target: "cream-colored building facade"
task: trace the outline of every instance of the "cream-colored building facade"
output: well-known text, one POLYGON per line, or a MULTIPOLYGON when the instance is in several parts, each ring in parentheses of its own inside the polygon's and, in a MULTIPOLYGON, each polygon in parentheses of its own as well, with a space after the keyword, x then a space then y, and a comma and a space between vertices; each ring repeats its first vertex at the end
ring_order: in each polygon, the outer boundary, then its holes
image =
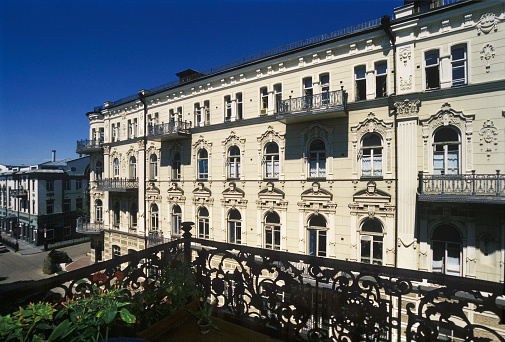
POLYGON ((194 235, 201 238, 345 260, 430 271, 503 282, 505 273, 505 178, 496 172, 505 168, 505 6, 503 2, 460 2, 425 10, 410 3, 394 10, 396 16, 310 40, 238 65, 232 64, 203 74, 190 69, 178 74, 179 80, 96 108, 87 115, 90 122, 90 139, 78 143, 78 152, 91 154, 91 220, 80 229, 91 234, 94 262, 144 248, 154 241, 153 236, 168 238, 180 236, 180 222, 195 221, 194 235))

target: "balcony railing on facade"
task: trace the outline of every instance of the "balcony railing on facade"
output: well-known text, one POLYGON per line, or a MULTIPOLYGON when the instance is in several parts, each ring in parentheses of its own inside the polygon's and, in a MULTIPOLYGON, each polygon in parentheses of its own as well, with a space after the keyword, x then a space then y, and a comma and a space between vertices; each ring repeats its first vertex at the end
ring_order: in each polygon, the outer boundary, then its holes
POLYGON ((10 190, 10 194, 12 197, 23 198, 28 196, 28 192, 27 190, 23 188, 18 188, 20 189, 12 189, 10 190))
POLYGON ((124 192, 129 191, 138 190, 138 179, 114 178, 109 178, 105 179, 97 180, 95 182, 97 190, 104 191, 124 192))
POLYGON ((487 203, 500 203, 505 204, 505 176, 500 174, 498 169, 495 174, 476 174, 474 171, 470 174, 425 174, 421 171, 418 177, 419 182, 418 197, 419 201, 454 202, 487 203))
POLYGON ((83 234, 93 235, 96 234, 100 234, 104 229, 104 223, 102 222, 86 222, 86 220, 82 218, 78 218, 77 221, 76 228, 76 232, 83 234))
POLYGON ((290 122, 301 121, 310 119, 344 117, 347 115, 347 93, 342 89, 340 90, 325 92, 309 96, 305 96, 301 97, 278 101, 276 110, 277 120, 287 123, 290 122))
POLYGON ((89 153, 100 152, 103 148, 103 140, 90 140, 87 139, 83 140, 77 141, 77 144, 76 153, 83 154, 89 153))
POLYGON ((167 123, 163 123, 151 125, 148 126, 147 133, 148 139, 158 141, 160 141, 180 138, 183 137, 188 137, 190 134, 191 125, 191 121, 184 121, 180 120, 178 121, 171 121, 167 123))
POLYGON ((183 238, 124 255, 47 279, 0 285, 0 294, 4 305, 20 305, 19 300, 60 302, 86 290, 82 283, 95 284, 108 289, 117 284, 118 269, 125 287, 135 286, 145 279, 150 279, 150 284, 156 284, 164 268, 181 260, 192 265, 196 273, 197 284, 207 298, 217 299, 220 316, 283 340, 344 341, 435 341, 443 339, 442 333, 444 329, 464 341, 505 341, 503 319, 505 303, 504 296, 505 284, 468 278, 311 256, 192 238, 190 232, 192 223, 184 222, 182 228, 185 232, 183 238), (93 275, 100 271, 105 277, 94 279, 93 275))
POLYGON ((163 244, 168 242, 172 239, 165 237, 164 237, 163 233, 159 231, 150 231, 148 235, 147 236, 147 243, 148 247, 151 247, 163 244))

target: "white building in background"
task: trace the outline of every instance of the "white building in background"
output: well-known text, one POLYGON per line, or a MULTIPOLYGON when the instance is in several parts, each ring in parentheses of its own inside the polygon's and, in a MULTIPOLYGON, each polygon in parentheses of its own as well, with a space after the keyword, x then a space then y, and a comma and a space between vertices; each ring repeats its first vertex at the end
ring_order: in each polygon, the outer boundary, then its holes
POLYGON ((87 114, 90 124, 90 139, 78 142, 77 152, 90 154, 91 210, 90 223, 81 225, 78 230, 91 234, 94 262, 145 248, 155 237, 179 237, 181 221, 195 221, 194 234, 201 238, 338 259, 387 265, 503 282, 505 273, 505 178, 501 174, 505 166, 505 3, 460 1, 442 6, 439 1, 423 7, 408 2, 395 10, 394 19, 377 20, 261 54, 243 63, 233 63, 201 73, 190 69, 177 74, 179 80, 100 106, 87 114))

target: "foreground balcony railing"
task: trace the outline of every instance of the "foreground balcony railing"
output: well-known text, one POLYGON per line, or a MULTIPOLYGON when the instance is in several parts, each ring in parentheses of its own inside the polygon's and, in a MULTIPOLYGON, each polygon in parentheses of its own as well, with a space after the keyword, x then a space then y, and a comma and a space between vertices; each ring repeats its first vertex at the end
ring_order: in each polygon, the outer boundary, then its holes
POLYGON ((90 140, 87 139, 83 140, 77 141, 77 144, 76 153, 87 153, 96 152, 100 151, 103 147, 103 140, 90 140))
POLYGON ((278 101, 276 114, 279 120, 287 119, 291 117, 297 117, 310 115, 311 117, 318 114, 333 113, 339 116, 345 115, 347 95, 343 89, 335 91, 321 93, 310 96, 306 96, 278 101))
POLYGON ((189 135, 191 127, 191 121, 184 121, 180 120, 178 121, 172 121, 168 123, 164 123, 152 125, 148 125, 148 139, 157 140, 166 140, 189 135))
POLYGON ((147 278, 154 285, 163 268, 180 259, 192 264, 196 272, 197 282, 206 295, 219 300, 218 308, 222 317, 283 340, 342 341, 435 341, 443 339, 442 332, 447 331, 464 341, 504 341, 503 308, 504 284, 459 277, 316 257, 192 238, 190 232, 192 223, 184 222, 182 228, 185 232, 183 238, 40 281, 24 281, 0 286, 0 297, 4 306, 14 302, 44 300, 56 302, 90 290, 94 272, 104 272, 100 279, 102 288, 109 288, 116 284, 116 270, 122 270, 123 284, 128 289, 137 289, 147 278))
POLYGON ((87 222, 82 218, 78 218, 77 221, 76 228, 76 232, 83 234, 99 234, 103 231, 104 227, 104 223, 102 222, 87 222))
POLYGON ((505 203, 505 176, 500 174, 499 169, 495 174, 477 174, 473 170, 471 174, 464 174, 448 175, 444 174, 438 175, 426 175, 419 171, 419 192, 420 200, 428 200, 435 195, 442 199, 450 197, 456 201, 460 200, 468 202, 501 202, 505 203))
POLYGON ((125 192, 130 190, 134 190, 138 189, 138 179, 127 179, 123 178, 119 179, 111 178, 106 179, 96 180, 96 190, 107 191, 125 192))

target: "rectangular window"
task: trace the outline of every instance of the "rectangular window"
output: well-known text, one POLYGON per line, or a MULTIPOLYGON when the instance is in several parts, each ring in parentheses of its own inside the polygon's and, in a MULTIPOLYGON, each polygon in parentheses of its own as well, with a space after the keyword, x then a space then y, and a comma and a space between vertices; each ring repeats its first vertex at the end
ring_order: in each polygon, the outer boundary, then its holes
POLYGON ((440 87, 440 81, 439 58, 439 54, 438 49, 437 51, 433 51, 425 53, 425 67, 426 85, 426 89, 435 89, 440 87))
POLYGON ((54 182, 53 180, 50 180, 46 181, 46 191, 54 191, 54 182))
POLYGON ((133 129, 132 120, 128 120, 128 139, 132 139, 133 137, 133 129))
POLYGON ((329 83, 329 74, 322 74, 324 75, 320 75, 321 96, 321 101, 323 105, 328 105, 329 103, 329 88, 330 90, 329 83))
POLYGON ((312 108, 313 95, 313 91, 312 78, 308 77, 303 79, 303 108, 308 109, 312 108))
POLYGON ((76 201, 76 209, 83 209, 83 199, 81 198, 77 198, 76 201))
POLYGON ((177 107, 177 120, 180 122, 182 122, 183 114, 183 107, 181 106, 179 107, 177 107))
POLYGON ((120 139, 120 123, 117 123, 116 126, 116 140, 119 141, 120 139))
POLYGON ((364 66, 360 66, 355 68, 355 96, 356 101, 366 100, 366 67, 364 66))
POLYGON ((76 180, 76 190, 80 190, 82 187, 82 180, 76 180))
POLYGON ((63 204, 63 212, 70 212, 71 210, 71 199, 64 199, 63 204))
POLYGON ((54 207, 53 200, 46 200, 46 214, 52 214, 54 211, 54 207))
POLYGON ((64 183, 64 190, 69 191, 71 190, 71 180, 65 180, 64 183))
POLYGON ((210 102, 211 101, 208 100, 204 101, 204 115, 205 125, 209 125, 210 123, 210 102))
POLYGON ((309 255, 314 256, 326 256, 326 230, 309 229, 309 255))
POLYGON ((274 89, 275 103, 274 103, 276 112, 279 112, 279 109, 282 105, 282 84, 276 84, 275 86, 274 84, 274 89))
POLYGON ((467 84, 467 60, 466 45, 459 45, 451 48, 451 54, 452 76, 452 86, 455 86, 467 84))
POLYGON ((376 98, 386 97, 387 95, 387 62, 379 62, 375 64, 376 82, 376 98))
POLYGON ((170 123, 175 123, 176 119, 174 109, 170 109, 169 112, 169 119, 170 123))
POLYGON ((224 97, 224 102, 225 114, 224 112, 225 118, 225 122, 227 122, 231 121, 232 112, 232 108, 231 95, 230 97, 229 95, 224 97))
POLYGON ((263 87, 261 88, 260 89, 260 111, 261 109, 260 115, 264 115, 268 114, 268 91, 267 87, 263 87))
POLYGON ((242 120, 243 118, 243 104, 242 93, 237 93, 236 96, 237 115, 237 120, 242 120))
POLYGON ((112 136, 111 141, 113 142, 117 140, 116 137, 116 130, 115 126, 116 128, 115 124, 112 124, 111 127, 111 134, 112 136))
POLYGON ((202 116, 202 110, 200 106, 200 103, 195 103, 194 106, 195 127, 199 127, 204 125, 203 119, 202 116))

